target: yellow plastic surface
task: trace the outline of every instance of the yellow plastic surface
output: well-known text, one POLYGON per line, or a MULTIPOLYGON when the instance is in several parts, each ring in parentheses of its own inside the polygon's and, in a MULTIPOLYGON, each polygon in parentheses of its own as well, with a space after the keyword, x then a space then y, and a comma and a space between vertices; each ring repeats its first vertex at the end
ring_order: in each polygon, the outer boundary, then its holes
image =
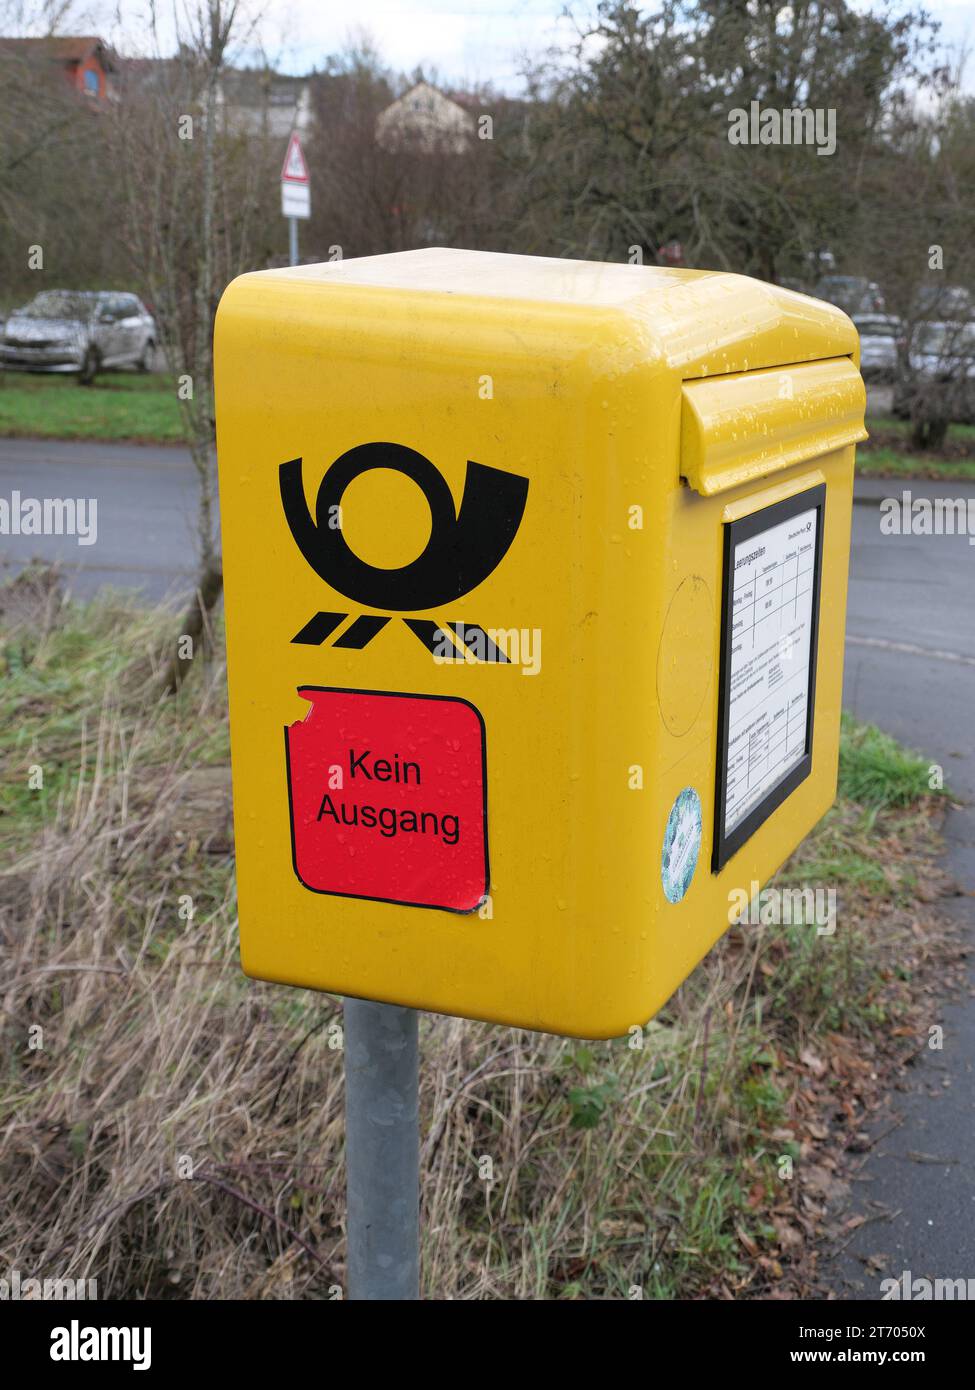
POLYGON ((700 493, 709 497, 867 438, 864 426, 865 390, 859 371, 847 357, 688 383, 684 385, 681 442, 681 475, 700 493))
MULTIPOLYGON (((829 807, 835 795, 854 449, 831 432, 838 379, 856 376, 857 334, 839 310, 739 276, 434 250, 244 275, 227 287, 216 319, 215 368, 241 946, 244 970, 259 978, 576 1036, 613 1037, 649 1019, 728 926, 731 891, 764 883, 829 807), (490 882, 487 908, 467 914, 309 892, 293 870, 283 729, 309 712, 296 690, 308 686, 448 696, 471 702, 485 722, 490 882), (301 457, 309 508, 327 468, 348 449, 388 440, 423 454, 442 474, 459 508, 469 460, 529 479, 524 515, 510 548, 486 579, 454 604, 394 617, 361 651, 291 641, 317 610, 383 614, 333 591, 302 558, 281 509, 279 465, 301 457), (716 875, 712 869, 723 527, 730 509, 750 511, 825 479, 827 493, 812 773, 716 875), (745 373, 828 360, 829 387, 801 392, 801 435, 826 452, 799 462, 788 454, 791 410, 775 406, 771 423, 786 444, 755 443, 743 417, 738 440, 719 403, 686 404, 689 380, 741 392, 745 373), (513 663, 435 663, 402 616, 538 634, 540 670, 513 663), (692 786, 703 802, 703 845, 687 895, 675 905, 662 892, 661 853, 667 818, 680 791, 692 786), (694 469, 701 493, 681 482, 681 469, 694 469)), ((397 568, 421 551, 430 533, 429 508, 405 478, 375 471, 351 483, 342 501, 342 534, 369 564, 397 568)))

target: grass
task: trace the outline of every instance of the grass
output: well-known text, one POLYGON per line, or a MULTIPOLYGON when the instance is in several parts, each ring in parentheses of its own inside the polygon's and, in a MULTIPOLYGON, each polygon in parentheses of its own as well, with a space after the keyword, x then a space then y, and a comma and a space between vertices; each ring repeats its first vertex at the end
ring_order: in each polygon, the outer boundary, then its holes
MULTIPOLYGON (((97 378, 92 388, 79 388, 76 376, 0 372, 0 437, 39 437, 180 444, 183 440, 173 377, 158 373, 111 372, 97 378)), ((879 476, 975 480, 975 426, 952 425, 945 454, 920 454, 909 449, 910 423, 878 414, 867 421, 872 439, 857 449, 857 473, 863 476, 879 476)))
MULTIPOLYGON (((108 595, 88 607, 66 606, 44 574, 27 575, 0 593, 0 864, 0 1267, 98 1280, 100 1297, 334 1298, 345 1276, 341 1001, 243 979, 237 956, 224 675, 219 639, 175 699, 160 699, 156 679, 176 630, 174 618, 108 595)), ((878 1030, 910 1030, 909 980, 939 948, 914 889, 935 844, 936 801, 927 791, 927 765, 875 730, 844 722, 839 802, 776 882, 831 885, 840 896, 835 937, 803 924, 733 927, 641 1036, 591 1044, 435 1016, 422 1018, 423 1276, 428 1297, 495 1299, 764 1296, 777 1289, 815 1208, 804 1192, 823 1162, 821 1115, 837 1111, 848 1128, 861 1123, 856 1101, 878 1030)))
POLYGON ((76 375, 0 372, 0 436, 180 443, 183 439, 173 378, 167 374, 115 371, 99 376, 91 387, 80 387, 76 375))
MULTIPOLYGON (((899 437, 905 441, 909 440, 911 432, 910 421, 887 414, 878 414, 869 416, 868 427, 899 437)), ((959 423, 949 426, 948 441, 953 444, 975 447, 975 425, 959 423)))
POLYGON ((893 738, 871 725, 858 724, 851 716, 844 714, 839 769, 839 795, 873 811, 907 807, 918 800, 919 793, 928 788, 930 764, 918 755, 902 748, 893 738))
POLYGON ((857 450, 857 462, 856 469, 858 476, 895 477, 902 478, 975 481, 975 458, 944 458, 929 454, 924 455, 904 453, 885 447, 871 448, 860 444, 857 450))
POLYGON ((871 439, 857 447, 856 470, 859 476, 975 480, 975 426, 956 424, 950 426, 944 450, 939 453, 921 453, 910 445, 911 422, 888 416, 868 416, 867 426, 871 439))

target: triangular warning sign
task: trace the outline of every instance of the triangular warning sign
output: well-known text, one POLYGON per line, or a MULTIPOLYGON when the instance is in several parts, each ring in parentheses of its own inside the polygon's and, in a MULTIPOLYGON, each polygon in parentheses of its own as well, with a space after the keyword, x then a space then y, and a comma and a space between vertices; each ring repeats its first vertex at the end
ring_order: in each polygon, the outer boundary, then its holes
POLYGON ((282 182, 289 182, 305 184, 309 182, 308 170, 297 133, 293 131, 290 137, 281 175, 282 182))

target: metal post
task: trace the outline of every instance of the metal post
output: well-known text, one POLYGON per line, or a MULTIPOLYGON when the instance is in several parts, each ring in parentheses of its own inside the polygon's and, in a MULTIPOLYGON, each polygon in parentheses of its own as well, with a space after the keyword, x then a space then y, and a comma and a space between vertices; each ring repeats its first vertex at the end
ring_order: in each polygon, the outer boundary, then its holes
POLYGON ((289 265, 294 266, 298 265, 298 219, 295 217, 289 217, 289 265))
POLYGON ((346 999, 344 1006, 346 1117, 348 1299, 358 1301, 419 1299, 419 1139, 418 1116, 418 1014, 411 1009, 358 999, 346 999))

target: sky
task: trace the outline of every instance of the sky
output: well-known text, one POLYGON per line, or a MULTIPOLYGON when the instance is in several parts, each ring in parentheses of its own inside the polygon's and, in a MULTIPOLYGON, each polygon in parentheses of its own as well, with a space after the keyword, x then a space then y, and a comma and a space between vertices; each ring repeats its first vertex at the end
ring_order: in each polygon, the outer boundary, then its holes
MULTIPOLYGON (((396 71, 411 72, 418 66, 436 71, 445 86, 465 87, 489 81, 499 91, 516 96, 521 89, 525 56, 537 60, 552 48, 564 50, 570 47, 575 28, 564 14, 566 0, 351 0, 240 0, 244 9, 262 13, 261 31, 267 56, 280 72, 304 73, 323 64, 327 56, 346 47, 358 27, 369 34, 387 65, 396 71)), ((149 0, 81 0, 98 31, 125 51, 144 47, 149 0), (112 20, 118 8, 123 18, 122 36, 112 20)), ((942 38, 952 45, 975 45, 975 3, 971 0, 927 0, 926 9, 943 24, 942 38)), ((157 0, 161 45, 171 47, 172 11, 195 5, 196 0, 157 0)), ((570 9, 582 16, 595 8, 595 0, 571 0, 570 9)), ((965 88, 975 92, 975 56, 967 67, 965 88)), ((853 0, 858 8, 869 8, 868 0, 853 0)))
POLYGON ((283 54, 293 45, 295 69, 321 62, 325 55, 343 46, 350 34, 349 15, 354 12, 357 24, 369 33, 386 62, 395 70, 409 72, 419 66, 437 69, 451 85, 463 87, 489 81, 500 90, 514 95, 520 88, 524 55, 539 58, 550 46, 567 47, 575 30, 562 16, 563 4, 558 0, 425 0, 358 0, 354 7, 325 0, 291 0, 284 4, 270 0, 267 29, 278 28, 283 54), (282 26, 275 13, 279 8, 300 22, 297 44, 288 33, 291 21, 286 17, 282 26))
MULTIPOLYGON (((521 90, 525 55, 537 60, 551 47, 568 48, 575 30, 564 16, 565 0, 344 0, 240 0, 244 14, 260 14, 260 33, 268 60, 278 71, 302 74, 323 65, 327 57, 347 47, 361 32, 367 33, 386 65, 395 71, 410 73, 421 64, 425 71, 435 71, 445 86, 465 87, 489 81, 500 91, 514 95, 521 90)), ((89 17, 96 31, 127 53, 145 47, 149 0, 82 0, 77 9, 89 17), (113 19, 120 9, 123 23, 120 29, 113 19)), ((173 10, 183 13, 195 7, 197 0, 156 0, 161 48, 172 49, 173 10)), ((583 14, 592 7, 584 0, 573 6, 583 14)))

